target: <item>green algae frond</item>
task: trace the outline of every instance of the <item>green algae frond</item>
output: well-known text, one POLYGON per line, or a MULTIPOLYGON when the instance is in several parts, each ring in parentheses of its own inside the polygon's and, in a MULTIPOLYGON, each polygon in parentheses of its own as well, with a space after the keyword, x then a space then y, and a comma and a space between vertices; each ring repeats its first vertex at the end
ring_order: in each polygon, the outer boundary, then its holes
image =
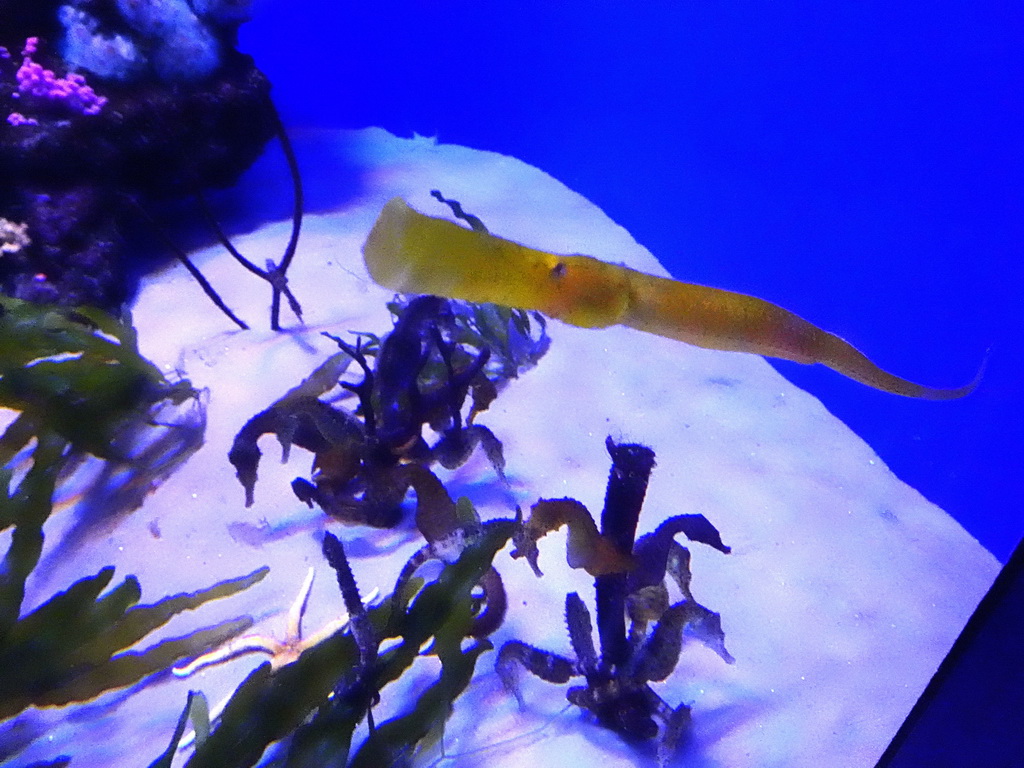
MULTIPOLYGON (((179 613, 243 590, 263 578, 266 568, 195 592, 170 596, 149 605, 138 605, 142 589, 133 575, 105 593, 114 575, 113 566, 84 577, 22 616, 27 581, 40 562, 44 543, 44 526, 54 510, 54 496, 61 480, 86 453, 111 462, 130 462, 134 436, 152 422, 155 411, 167 403, 181 403, 197 395, 187 381, 173 383, 140 354, 132 327, 96 309, 49 307, 0 296, 0 406, 17 412, 0 438, 0 531, 14 528, 0 566, 0 720, 11 717, 31 706, 58 706, 92 699, 104 692, 135 684, 185 658, 215 646, 252 625, 251 617, 243 617, 160 642, 140 651, 133 646, 179 613)), ((162 469, 165 476, 198 446, 187 440, 162 469)))

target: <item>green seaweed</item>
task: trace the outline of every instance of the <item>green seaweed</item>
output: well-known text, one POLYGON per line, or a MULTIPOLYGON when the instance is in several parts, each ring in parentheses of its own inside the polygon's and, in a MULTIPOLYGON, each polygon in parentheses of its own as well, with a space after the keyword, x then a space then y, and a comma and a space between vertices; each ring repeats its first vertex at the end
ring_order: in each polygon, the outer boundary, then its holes
MULTIPOLYGON (((0 438, 0 530, 14 527, 0 567, 0 719, 7 719, 32 706, 59 706, 91 699, 104 692, 131 686, 183 659, 221 644, 253 624, 250 616, 233 619, 136 650, 138 642, 182 612, 241 591, 264 578, 267 568, 193 592, 170 596, 149 605, 137 605, 142 589, 133 575, 105 593, 115 573, 112 565, 77 581, 22 616, 26 582, 39 563, 44 543, 44 526, 52 513, 56 487, 86 452, 115 464, 135 460, 126 450, 166 403, 178 404, 198 395, 187 381, 171 383, 139 352, 133 328, 98 310, 47 307, 0 296, 0 406, 18 411, 0 438)), ((147 486, 172 471, 196 446, 194 430, 156 471, 140 468, 147 486)), ((164 448, 159 439, 151 445, 164 448)))
POLYGON ((393 650, 375 683, 379 685, 397 679, 414 661, 420 647, 433 636, 433 642, 428 652, 437 656, 441 664, 440 676, 411 705, 406 712, 376 726, 354 756, 350 766, 354 768, 393 765, 410 756, 423 740, 443 727, 451 713, 456 699, 470 683, 478 656, 494 647, 487 639, 474 640, 466 649, 462 647, 474 630, 474 612, 471 591, 490 567, 494 555, 512 537, 513 521, 502 521, 485 529, 479 542, 470 545, 456 562, 446 567, 436 581, 424 587, 403 618, 401 634, 402 643, 393 650))
POLYGON ((4 644, 12 628, 17 622, 24 596, 26 580, 39 561, 43 544, 43 527, 52 509, 52 499, 66 444, 61 438, 51 434, 41 434, 38 439, 32 466, 12 494, 9 484, 0 501, 1 519, 8 521, 5 526, 15 525, 8 550, 0 567, 0 644, 4 644))
POLYGON ((195 742, 201 745, 209 734, 210 726, 210 719, 209 706, 205 697, 200 691, 189 691, 185 708, 180 716, 167 749, 151 764, 150 768, 171 768, 175 756, 187 726, 191 721, 195 735, 195 742))
POLYGON ((206 589, 166 598, 152 605, 135 606, 141 592, 137 580, 131 575, 102 597, 99 593, 110 583, 115 569, 109 566, 93 576, 83 578, 18 621, 0 642, 0 667, 6 671, 0 680, 0 720, 10 717, 30 706, 58 706, 91 699, 104 692, 132 685, 148 676, 166 669, 182 659, 212 649, 251 626, 251 617, 231 620, 156 644, 143 651, 126 650, 184 610, 193 610, 210 601, 235 594, 261 580, 269 570, 264 567, 243 577, 226 580, 206 589))
POLYGON ((149 420, 154 408, 166 402, 182 402, 197 393, 186 380, 172 384, 139 353, 134 329, 102 312, 86 308, 78 310, 42 306, 0 296, 0 406, 19 412, 0 438, 0 459, 3 463, 3 493, 0 497, 0 530, 15 526, 11 542, 0 569, 0 643, 19 617, 26 579, 37 565, 43 546, 43 526, 51 513, 54 492, 61 473, 71 466, 74 453, 84 451, 102 458, 118 458, 115 437, 126 428, 149 420), (14 489, 21 454, 30 451, 31 465, 14 489))
POLYGON ((401 759, 411 755, 424 739, 443 726, 452 712, 454 701, 467 687, 475 670, 476 661, 482 653, 492 649, 492 644, 487 640, 475 642, 463 651, 457 645, 439 655, 442 667, 439 678, 418 696, 408 712, 378 725, 354 756, 351 764, 352 768, 373 768, 384 765, 393 765, 401 759))
POLYGON ((116 458, 115 435, 126 420, 145 418, 152 406, 161 401, 180 403, 196 394, 187 380, 170 384, 156 366, 141 355, 133 327, 93 308, 68 309, 34 304, 7 297, 0 297, 0 406, 20 411, 24 422, 9 436, 4 434, 4 448, 10 450, 41 427, 68 440, 74 447, 102 458, 116 458))
MULTIPOLYGON (((269 745, 284 738, 301 726, 315 711, 327 702, 337 681, 358 664, 359 652, 351 635, 339 632, 303 653, 295 662, 272 671, 269 661, 256 668, 239 686, 221 714, 219 723, 187 762, 188 768, 229 768, 254 765, 269 745)), ((344 706, 340 701, 332 711, 341 724, 330 729, 331 743, 347 752, 347 743, 352 731, 365 714, 363 710, 351 712, 351 717, 338 717, 344 706)), ((382 624, 389 607, 386 603, 368 612, 372 622, 382 624)))
POLYGON ((405 711, 382 723, 374 723, 366 741, 351 756, 352 765, 389 765, 414 751, 424 738, 439 732, 452 711, 453 703, 469 683, 478 657, 492 646, 486 639, 471 640, 466 649, 462 648, 472 629, 476 609, 473 588, 490 568, 494 556, 511 538, 515 523, 509 520, 491 524, 433 581, 419 587, 415 580, 364 613, 376 645, 367 655, 350 632, 342 630, 302 654, 296 661, 273 671, 268 663, 260 666, 243 681, 223 711, 219 724, 188 761, 188 768, 239 768, 256 764, 269 746, 290 736, 269 764, 289 768, 347 764, 351 754, 353 733, 364 718, 371 718, 374 700, 387 694, 387 686, 408 670, 429 642, 427 653, 437 655, 442 665, 439 677, 405 711), (398 640, 379 651, 385 640, 398 640))

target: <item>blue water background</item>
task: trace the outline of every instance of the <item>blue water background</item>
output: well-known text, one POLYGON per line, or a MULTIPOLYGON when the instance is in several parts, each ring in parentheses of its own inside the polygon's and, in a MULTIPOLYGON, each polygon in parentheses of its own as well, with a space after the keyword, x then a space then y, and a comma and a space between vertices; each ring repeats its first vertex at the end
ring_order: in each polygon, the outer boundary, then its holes
POLYGON ((818 366, 776 363, 784 375, 816 396, 874 448, 897 475, 955 516, 1002 561, 1024 533, 1022 373, 1024 210, 1024 18, 1011 2, 772 2, 752 3, 666 2, 349 2, 264 0, 240 40, 275 84, 274 96, 289 126, 384 127, 397 134, 435 136, 441 141, 507 153, 542 168, 601 206, 680 279, 750 293, 775 302, 852 341, 884 368, 927 385, 957 386, 971 379, 989 346, 992 356, 981 387, 967 399, 947 403, 920 402, 876 392, 818 366))

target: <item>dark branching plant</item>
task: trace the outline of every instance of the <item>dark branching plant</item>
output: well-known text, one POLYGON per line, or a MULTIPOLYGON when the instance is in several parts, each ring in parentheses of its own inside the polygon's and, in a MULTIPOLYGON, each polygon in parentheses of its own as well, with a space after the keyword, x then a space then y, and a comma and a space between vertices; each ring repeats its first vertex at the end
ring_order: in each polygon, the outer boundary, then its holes
MULTIPOLYGON (((621 566, 610 560, 589 561, 577 554, 577 566, 596 574, 597 618, 600 653, 594 646, 590 611, 576 592, 566 595, 565 613, 574 660, 515 641, 506 642, 499 651, 496 669, 506 687, 523 706, 517 675, 521 667, 549 682, 562 683, 581 675, 586 684, 568 689, 567 700, 591 713, 600 724, 632 740, 657 740, 659 759, 664 765, 685 737, 691 710, 684 702, 673 709, 649 685, 667 679, 677 665, 684 637, 691 637, 714 649, 728 664, 734 661, 726 650, 719 615, 696 603, 690 590, 689 552, 672 538, 679 533, 728 554, 715 527, 702 515, 680 515, 666 520, 655 531, 634 542, 637 523, 654 461, 653 451, 639 444, 616 444, 609 438, 606 444, 613 460, 601 519, 602 539, 594 539, 596 530, 585 536, 631 556, 621 566), (683 598, 671 605, 665 575, 672 576, 683 598), (630 618, 628 635, 625 623, 630 618)), ((512 555, 530 557, 536 570, 535 532, 531 535, 531 521, 517 540, 517 551, 512 555)), ((552 527, 550 506, 540 508, 544 520, 533 525, 542 534, 552 527)), ((584 536, 570 529, 570 564, 573 564, 573 537, 584 536)), ((576 542, 577 550, 595 550, 595 545, 576 542)), ((576 529, 585 530, 586 526, 577 520, 576 529)))
POLYGON ((397 523, 403 498, 411 487, 418 495, 430 493, 434 479, 428 468, 436 462, 449 469, 461 466, 479 445, 503 482, 504 460, 501 442, 488 428, 475 422, 476 415, 487 408, 508 376, 535 362, 543 347, 544 332, 535 340, 527 318, 509 316, 488 308, 461 307, 456 311, 450 301, 432 296, 422 296, 394 307, 398 315, 394 329, 382 339, 362 333, 354 345, 330 335, 340 349, 300 385, 248 421, 238 434, 228 455, 245 490, 247 506, 252 504, 261 452, 256 442, 263 434, 274 433, 283 446, 285 460, 293 444, 315 454, 313 481, 297 478, 292 486, 299 499, 345 521, 389 528, 397 523), (337 386, 355 395, 359 406, 352 411, 320 399, 337 386), (338 381, 354 359, 363 374, 359 382, 338 381), (431 446, 424 436, 425 426, 440 436, 431 446), (467 397, 472 401, 467 417, 462 414, 467 397), (488 369, 488 363, 498 357, 498 366, 488 369))
MULTIPOLYGON (((268 97, 266 106, 288 166, 293 188, 293 208, 291 233, 281 260, 276 264, 268 260, 265 268, 261 268, 243 255, 231 241, 215 217, 201 190, 197 189, 193 192, 205 219, 219 242, 241 266, 269 284, 271 289, 270 328, 275 331, 280 330, 280 312, 282 296, 286 299, 292 312, 302 322, 302 311, 301 306, 288 285, 286 273, 296 253, 304 214, 304 195, 299 167, 291 142, 274 104, 268 97)), ((170 251, 196 281, 207 296, 231 321, 244 330, 250 327, 230 309, 216 290, 182 248, 178 246, 149 213, 135 200, 137 210, 149 223, 170 251)))
MULTIPOLYGON (((188 656, 212 648, 252 625, 249 617, 228 621, 136 651, 132 646, 179 613, 247 588, 265 576, 266 568, 193 593, 170 596, 150 605, 139 605, 140 585, 133 575, 102 595, 114 576, 112 566, 81 579, 23 615, 27 580, 39 564, 43 549, 45 524, 51 515, 57 487, 86 453, 131 471, 136 468, 136 436, 147 426, 174 432, 175 425, 154 425, 154 416, 166 405, 194 399, 198 394, 185 380, 173 384, 139 354, 132 328, 97 310, 49 307, 0 296, 0 405, 16 414, 0 438, 0 531, 14 528, 0 570, 0 720, 13 716, 30 706, 55 706, 91 699, 103 692, 132 685, 188 656)), ((176 446, 160 471, 167 473, 199 445, 191 438, 176 443, 156 442, 162 449, 176 446)), ((143 484, 147 489, 162 478, 143 468, 143 484)))

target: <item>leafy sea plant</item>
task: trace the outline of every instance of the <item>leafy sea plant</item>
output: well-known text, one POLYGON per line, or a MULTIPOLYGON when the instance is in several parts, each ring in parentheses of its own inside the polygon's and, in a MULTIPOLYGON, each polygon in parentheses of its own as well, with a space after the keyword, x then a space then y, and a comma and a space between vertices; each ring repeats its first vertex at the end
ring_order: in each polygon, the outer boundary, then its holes
MULTIPOLYGON (((17 412, 0 439, 0 531, 14 528, 0 568, 0 717, 7 718, 30 706, 53 706, 91 699, 102 692, 131 685, 189 655, 219 644, 253 623, 249 617, 228 621, 136 651, 131 646, 178 614, 249 587, 265 575, 265 568, 193 593, 170 596, 150 605, 137 605, 142 590, 133 575, 103 595, 113 576, 112 566, 81 579, 22 616, 26 582, 41 559, 44 541, 43 527, 53 511, 54 496, 61 480, 86 452, 109 462, 131 463, 135 436, 163 405, 195 398, 198 393, 185 381, 171 383, 139 353, 132 328, 97 310, 47 307, 0 296, 0 406, 17 412)), ((172 467, 197 446, 193 440, 166 462, 172 467)))
POLYGON ((180 403, 198 394, 187 381, 169 382, 157 368, 139 353, 134 328, 99 310, 86 307, 74 309, 41 305, 0 296, 0 406, 21 412, 0 441, 0 458, 5 463, 33 437, 44 431, 67 442, 72 447, 102 458, 118 458, 116 432, 127 423, 145 420, 154 406, 163 402, 180 403))
POLYGON ((185 636, 164 640, 140 652, 132 648, 136 643, 183 611, 196 609, 207 602, 234 594, 260 581, 269 570, 264 567, 240 578, 224 580, 206 589, 166 597, 150 605, 136 605, 142 592, 138 580, 132 575, 101 596, 113 577, 114 569, 108 566, 92 577, 84 577, 16 622, 0 642, 0 719, 5 719, 31 706, 58 706, 92 699, 103 692, 132 685, 150 675, 165 670, 179 660, 222 643, 252 625, 252 617, 242 617, 189 633, 185 636))
POLYGON ((191 768, 230 768, 254 765, 270 745, 281 741, 268 764, 278 766, 391 766, 413 755, 423 738, 442 729, 456 699, 470 681, 478 657, 493 646, 481 633, 474 634, 474 624, 482 609, 473 589, 491 568, 494 556, 512 537, 516 523, 507 519, 481 528, 480 535, 467 542, 461 553, 428 584, 416 579, 402 581, 392 594, 375 607, 364 608, 341 542, 328 533, 324 540, 324 554, 335 571, 352 624, 305 651, 295 662, 274 669, 269 662, 255 669, 237 689, 211 732, 197 747, 187 764, 191 768), (372 711, 377 698, 387 696, 387 686, 401 677, 423 653, 436 656, 441 664, 437 679, 395 717, 375 723, 372 711), (354 748, 352 740, 355 729, 366 718, 370 733, 364 742, 354 748))

